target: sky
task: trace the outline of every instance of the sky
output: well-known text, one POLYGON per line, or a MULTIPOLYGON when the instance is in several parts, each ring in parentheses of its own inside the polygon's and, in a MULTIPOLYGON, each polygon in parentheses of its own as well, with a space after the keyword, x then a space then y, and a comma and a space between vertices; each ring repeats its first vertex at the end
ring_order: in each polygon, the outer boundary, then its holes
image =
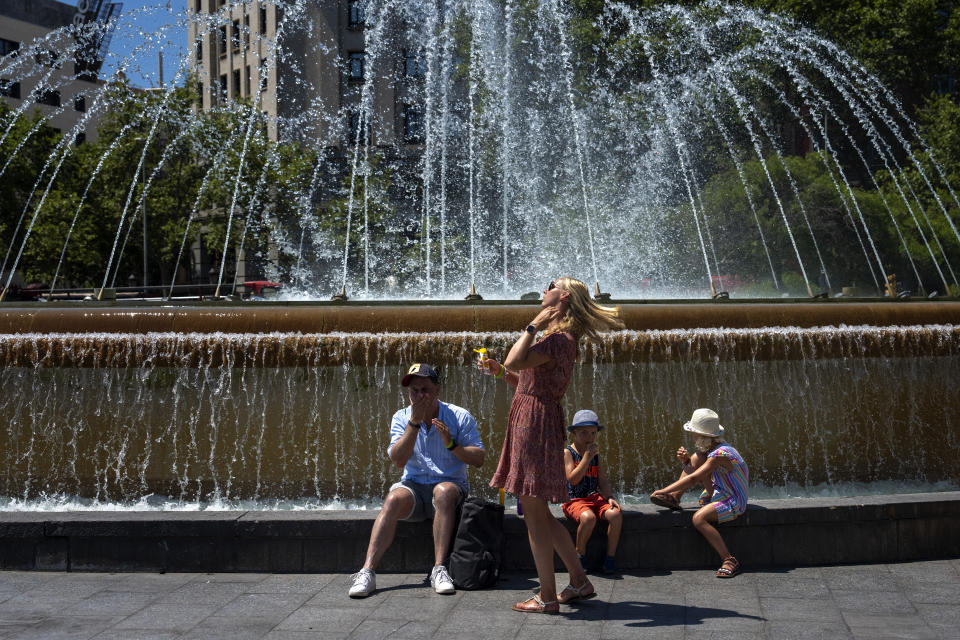
MULTIPOLYGON (((176 26, 175 21, 186 14, 185 0, 114 0, 122 3, 121 19, 112 39, 101 77, 107 78, 115 71, 116 65, 129 56, 134 55, 126 75, 133 86, 150 87, 159 85, 158 51, 163 50, 163 80, 168 84, 176 75, 178 63, 186 51, 187 32, 184 25, 176 26), (145 43, 149 44, 141 50, 136 49, 145 43)), ((78 0, 60 0, 75 7, 78 0)), ((182 77, 178 83, 184 82, 182 77)))

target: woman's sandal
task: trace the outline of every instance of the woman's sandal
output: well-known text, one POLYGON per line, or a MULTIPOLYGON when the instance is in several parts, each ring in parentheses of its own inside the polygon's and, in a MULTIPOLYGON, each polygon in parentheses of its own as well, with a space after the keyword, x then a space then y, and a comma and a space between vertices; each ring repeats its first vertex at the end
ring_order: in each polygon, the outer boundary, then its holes
POLYGON ((721 567, 717 570, 716 575, 717 578, 731 578, 740 573, 740 565, 736 558, 732 556, 729 556, 723 560, 721 567))
POLYGON ((653 504, 673 510, 681 512, 682 508, 676 498, 672 494, 666 493, 653 493, 649 499, 653 504))
POLYGON ((571 584, 567 585, 558 596, 558 600, 560 604, 566 604, 578 600, 582 600, 592 598, 597 595, 595 591, 594 587, 590 581, 586 580, 580 587, 575 587, 571 584))
POLYGON ((512 609, 521 612, 533 613, 554 614, 559 613, 559 604, 557 600, 545 602, 541 599, 538 593, 531 598, 525 601, 513 605, 512 609))

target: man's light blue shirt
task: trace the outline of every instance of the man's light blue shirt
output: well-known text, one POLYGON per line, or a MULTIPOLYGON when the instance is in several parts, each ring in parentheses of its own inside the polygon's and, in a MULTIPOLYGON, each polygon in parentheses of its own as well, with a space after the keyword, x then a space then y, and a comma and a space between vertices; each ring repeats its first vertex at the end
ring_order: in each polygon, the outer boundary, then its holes
MULTIPOLYGON (((419 430, 413 452, 405 466, 402 479, 424 484, 433 484, 445 481, 452 482, 461 486, 468 492, 467 473, 467 464, 463 462, 452 452, 445 447, 442 437, 430 422, 423 422, 419 430)), ((438 419, 449 427, 451 438, 460 446, 472 446, 484 448, 479 435, 476 421, 468 411, 455 405, 439 402, 438 419)), ((394 414, 392 419, 390 443, 387 450, 387 454, 404 433, 411 414, 411 407, 407 406, 394 414)))

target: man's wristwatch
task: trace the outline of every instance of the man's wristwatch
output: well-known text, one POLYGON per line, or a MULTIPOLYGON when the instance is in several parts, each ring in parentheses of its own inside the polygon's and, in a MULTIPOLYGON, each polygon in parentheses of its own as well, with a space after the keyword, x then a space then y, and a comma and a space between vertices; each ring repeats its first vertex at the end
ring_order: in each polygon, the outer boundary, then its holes
POLYGON ((537 328, 534 324, 529 324, 525 329, 526 332, 533 336, 535 336, 537 332, 537 328))
POLYGON ((412 427, 418 430, 420 429, 421 425, 419 422, 416 423, 411 420, 408 420, 407 425, 412 427))

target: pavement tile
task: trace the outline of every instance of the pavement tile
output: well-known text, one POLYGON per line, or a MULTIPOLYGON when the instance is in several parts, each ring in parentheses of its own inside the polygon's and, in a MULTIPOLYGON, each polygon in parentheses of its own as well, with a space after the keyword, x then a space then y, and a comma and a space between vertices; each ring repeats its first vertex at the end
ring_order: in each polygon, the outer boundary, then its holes
POLYGON ((832 599, 824 598, 809 598, 803 599, 795 598, 761 597, 760 600, 762 616, 770 620, 790 620, 803 621, 812 620, 819 623, 826 622, 842 622, 841 612, 838 606, 832 599))
POLYGON ((156 594, 136 592, 127 592, 108 590, 102 590, 64 609, 64 613, 70 615, 105 615, 128 616, 144 608, 155 600, 156 594))
POLYGON ((941 582, 945 580, 956 580, 960 575, 960 568, 953 560, 931 560, 906 563, 897 563, 886 565, 887 570, 897 578, 906 578, 911 582, 941 582))
POLYGON ((333 636, 347 636, 365 619, 367 615, 359 615, 356 608, 342 608, 323 606, 311 606, 303 605, 288 616, 275 627, 273 631, 309 631, 316 633, 322 629, 325 637, 329 634, 333 636))
POLYGON ((188 603, 188 605, 155 603, 148 606, 116 624, 114 628, 118 630, 126 629, 186 632, 216 611, 218 607, 212 604, 188 603))
POLYGON ((579 626, 574 627, 567 625, 565 620, 564 624, 534 625, 528 624, 519 628, 514 638, 518 640, 582 640, 586 638, 594 637, 601 632, 602 622, 595 623, 596 628, 586 628, 579 626))
POLYGON ((712 630, 692 629, 687 628, 684 632, 684 640, 757 640, 764 638, 762 632, 752 632, 744 630, 712 630))
MULTIPOLYGON (((953 603, 949 604, 917 604, 916 607, 920 616, 931 628, 947 632, 960 637, 960 595, 955 595, 955 599, 953 603)), ((950 637, 946 632, 943 636, 950 637)))
MULTIPOLYGON (((388 638, 392 638, 397 631, 407 623, 401 620, 372 620, 368 619, 361 622, 347 637, 352 639, 363 640, 382 640, 388 638)), ((419 637, 428 637, 433 634, 428 625, 418 629, 427 635, 419 637)))
POLYGON ((822 579, 775 575, 759 577, 757 581, 757 591, 765 597, 790 598, 825 598, 831 595, 830 590, 822 579))
POLYGON ((197 640, 213 640, 217 639, 230 640, 258 640, 266 635, 276 626, 276 622, 264 619, 259 616, 237 616, 233 615, 227 616, 215 615, 207 618, 180 637, 184 639, 197 640))
MULTIPOLYGON (((318 640, 318 631, 298 631, 280 630, 274 629, 265 636, 263 640, 318 640)), ((344 640, 349 636, 348 632, 341 632, 325 631, 322 640, 344 640)))
POLYGON ((0 590, 5 591, 13 590, 19 592, 30 590, 38 587, 43 584, 56 579, 60 574, 34 571, 30 572, 18 571, 0 571, 0 590))
POLYGON ((826 574, 824 580, 828 587, 833 590, 843 591, 847 590, 866 591, 900 591, 900 585, 895 575, 888 570, 882 565, 876 566, 853 566, 837 568, 841 570, 830 571, 826 574))
POLYGON ((191 582, 164 594, 157 599, 157 604, 209 604, 224 605, 245 592, 245 585, 241 583, 203 582, 191 582))
POLYGON ((93 637, 112 625, 121 618, 98 616, 65 616, 47 618, 30 627, 13 633, 9 633, 4 637, 14 640, 37 640, 41 639, 50 640, 81 640, 93 637))
POLYGON ((272 574, 258 573, 246 573, 236 572, 234 573, 209 573, 201 574, 193 581, 202 582, 235 583, 256 584, 268 578, 272 574))
POLYGON ((178 640, 181 634, 176 632, 149 630, 133 629, 127 629, 121 630, 109 629, 95 636, 91 640, 178 640))
MULTIPOLYGON (((313 594, 332 583, 339 580, 344 579, 341 574, 328 574, 324 575, 310 574, 281 574, 268 576, 254 585, 247 586, 246 591, 252 593, 283 593, 296 592, 313 594)), ((344 587, 342 593, 346 594, 349 582, 343 581, 344 587)))
POLYGON ((274 593, 263 594, 259 593, 243 593, 216 611, 216 616, 230 616, 243 617, 260 616, 265 619, 281 620, 294 611, 309 598, 308 594, 295 592, 278 594, 274 593))
POLYGON ((26 592, 0 603, 0 619, 12 616, 57 614, 81 601, 83 597, 70 594, 60 595, 54 593, 42 594, 36 594, 32 592, 26 592))
POLYGON ((120 590, 153 593, 161 593, 175 590, 196 579, 203 574, 181 573, 137 573, 125 576, 121 582, 122 586, 116 589, 120 590))
POLYGON ((833 598, 842 611, 883 614, 915 614, 916 610, 914 606, 902 592, 867 592, 841 591, 833 590, 833 598))
POLYGON ((936 604, 951 604, 960 605, 960 595, 958 595, 958 585, 960 578, 951 582, 915 582, 906 580, 902 582, 904 595, 913 603, 936 604))
POLYGON ((771 640, 850 640, 854 637, 850 630, 844 622, 821 623, 811 620, 806 620, 802 622, 794 621, 768 621, 765 626, 765 636, 771 640))
POLYGON ((844 618, 854 638, 887 639, 942 640, 941 634, 925 623, 922 617, 918 615, 883 615, 854 612, 844 612, 844 618))
POLYGON ((676 625, 662 625, 646 627, 640 627, 618 623, 612 623, 608 622, 601 627, 598 639, 603 640, 662 640, 663 638, 678 639, 683 637, 684 629, 682 622, 676 625))

